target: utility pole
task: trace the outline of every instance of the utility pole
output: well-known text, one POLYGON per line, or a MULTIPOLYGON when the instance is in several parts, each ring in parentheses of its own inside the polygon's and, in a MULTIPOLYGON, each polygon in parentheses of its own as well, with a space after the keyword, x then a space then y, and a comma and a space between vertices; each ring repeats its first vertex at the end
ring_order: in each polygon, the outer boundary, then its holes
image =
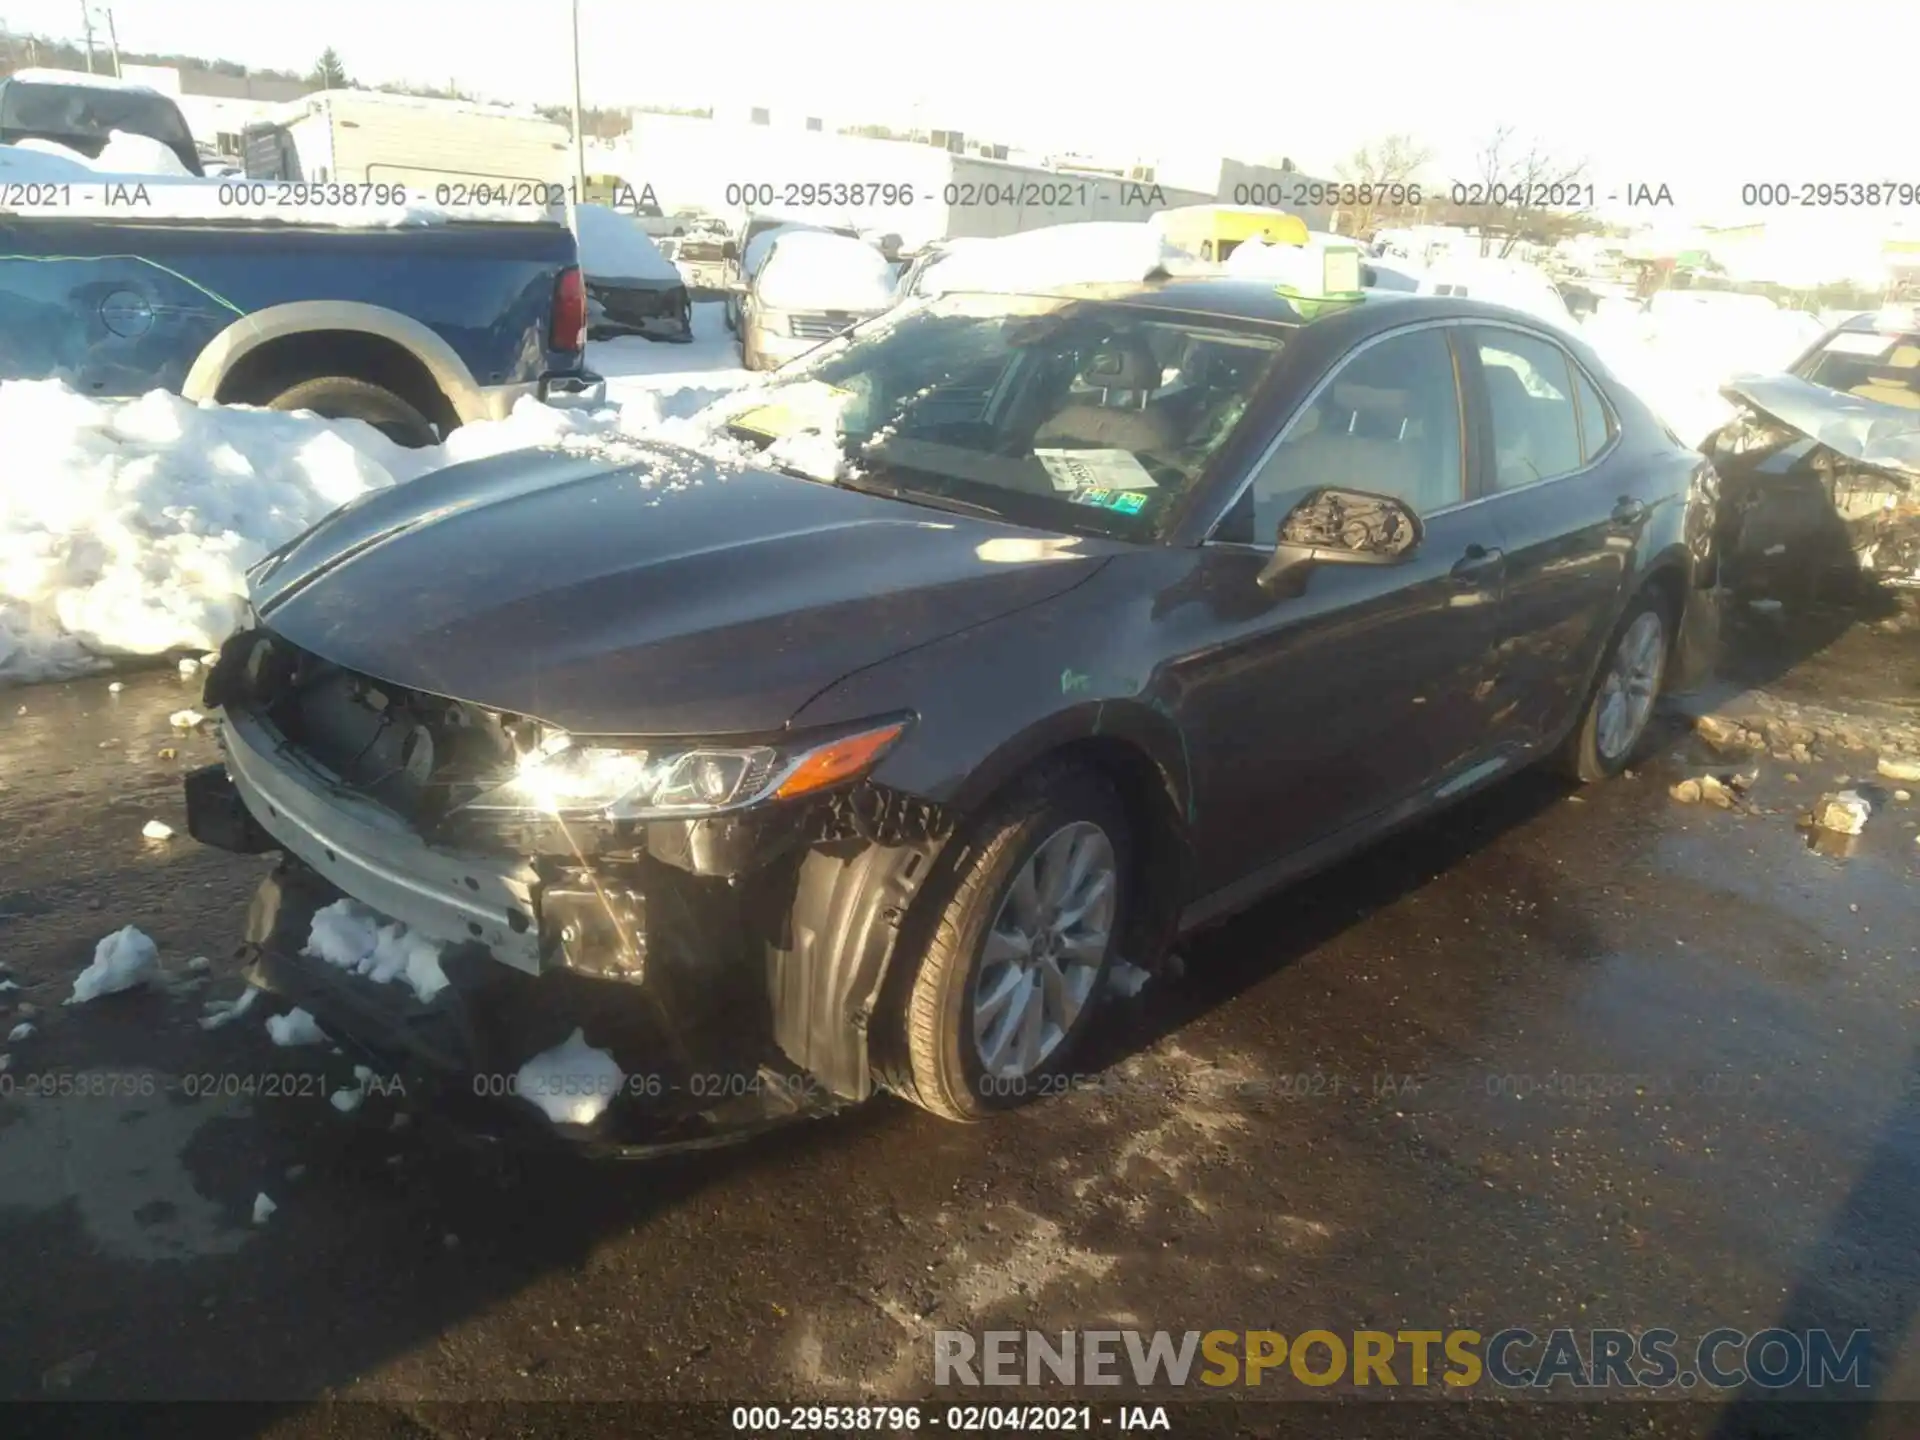
POLYGON ((104 11, 106 19, 113 63, 113 72, 116 79, 122 78, 121 60, 117 39, 117 32, 112 9, 108 8, 104 11))
POLYGON ((580 46, 580 0, 572 0, 573 117, 576 169, 576 201, 584 200, 586 187, 586 170, 583 117, 580 46))
POLYGON ((91 0, 81 0, 87 64, 87 70, 89 74, 95 73, 95 53, 93 35, 93 23, 91 9, 91 0))

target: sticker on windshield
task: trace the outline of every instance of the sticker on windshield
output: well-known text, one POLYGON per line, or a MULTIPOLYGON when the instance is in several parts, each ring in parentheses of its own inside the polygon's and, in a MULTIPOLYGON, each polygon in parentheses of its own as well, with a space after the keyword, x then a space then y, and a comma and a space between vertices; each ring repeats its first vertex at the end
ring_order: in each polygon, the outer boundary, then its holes
POLYGON ((1118 449, 1036 449, 1032 453, 1048 471, 1055 489, 1063 491, 1076 491, 1097 488, 1125 491, 1157 489, 1156 481, 1132 452, 1118 449))
POLYGON ((855 397, 852 392, 817 381, 803 381, 783 388, 778 401, 749 409, 726 422, 732 427, 777 439, 808 429, 827 431, 837 429, 835 422, 855 397))
POLYGON ((1862 332, 1842 332, 1833 336, 1823 348, 1826 352, 1878 358, 1887 353, 1897 341, 1896 336, 1862 332))
POLYGON ((1082 489, 1072 497, 1076 503, 1094 505, 1124 514, 1137 515, 1142 511, 1149 497, 1138 491, 1116 490, 1103 487, 1082 489))

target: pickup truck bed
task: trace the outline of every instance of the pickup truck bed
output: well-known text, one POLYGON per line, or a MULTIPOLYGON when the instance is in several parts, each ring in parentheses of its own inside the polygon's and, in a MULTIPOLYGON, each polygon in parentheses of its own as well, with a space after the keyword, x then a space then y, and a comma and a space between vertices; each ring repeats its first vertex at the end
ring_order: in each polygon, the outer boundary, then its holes
POLYGON ((251 403, 367 419, 406 444, 430 443, 464 421, 504 416, 521 396, 584 389, 584 296, 573 235, 563 224, 460 220, 370 228, 263 221, 153 218, 132 209, 125 220, 24 210, 0 213, 0 378, 60 378, 86 395, 127 396, 162 387, 195 399, 251 403))

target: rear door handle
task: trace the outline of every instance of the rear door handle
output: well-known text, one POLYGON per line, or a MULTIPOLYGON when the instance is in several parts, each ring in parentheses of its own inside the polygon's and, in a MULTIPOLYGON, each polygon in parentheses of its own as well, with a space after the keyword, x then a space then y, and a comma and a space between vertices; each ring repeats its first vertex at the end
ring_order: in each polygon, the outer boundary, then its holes
POLYGON ((1497 548, 1488 548, 1475 544, 1468 547, 1462 558, 1455 563, 1450 573, 1454 580, 1464 585, 1481 583, 1500 569, 1504 561, 1504 552, 1497 548))
POLYGON ((1639 525, 1646 517, 1649 508, 1642 502, 1631 497, 1621 497, 1611 513, 1611 523, 1618 528, 1629 528, 1639 525))

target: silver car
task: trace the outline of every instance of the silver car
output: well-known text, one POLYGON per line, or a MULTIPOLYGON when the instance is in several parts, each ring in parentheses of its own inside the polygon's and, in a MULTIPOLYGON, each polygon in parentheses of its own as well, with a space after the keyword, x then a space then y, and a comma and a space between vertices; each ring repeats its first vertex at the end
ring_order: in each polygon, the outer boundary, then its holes
POLYGON ((778 235, 753 273, 740 287, 738 328, 743 366, 750 370, 771 369, 797 357, 893 304, 897 284, 894 268, 881 251, 865 241, 817 231, 797 230, 778 235))

